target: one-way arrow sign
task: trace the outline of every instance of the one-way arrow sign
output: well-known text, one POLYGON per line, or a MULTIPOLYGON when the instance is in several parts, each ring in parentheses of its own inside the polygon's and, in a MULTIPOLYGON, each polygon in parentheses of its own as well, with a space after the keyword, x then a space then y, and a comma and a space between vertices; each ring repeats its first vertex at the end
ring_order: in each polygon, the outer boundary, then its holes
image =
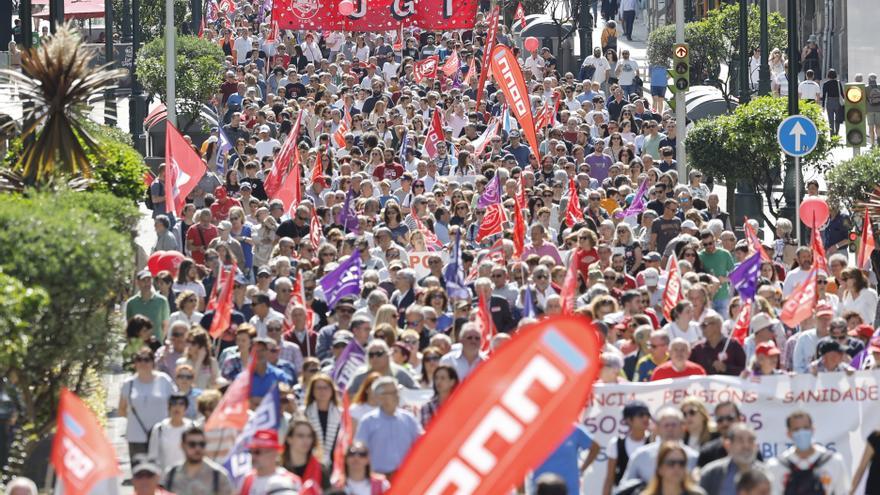
POLYGON ((785 119, 779 126, 777 132, 777 140, 783 152, 788 155, 794 157, 801 157, 807 155, 815 149, 818 143, 818 131, 816 125, 808 118, 802 115, 794 115, 785 119))

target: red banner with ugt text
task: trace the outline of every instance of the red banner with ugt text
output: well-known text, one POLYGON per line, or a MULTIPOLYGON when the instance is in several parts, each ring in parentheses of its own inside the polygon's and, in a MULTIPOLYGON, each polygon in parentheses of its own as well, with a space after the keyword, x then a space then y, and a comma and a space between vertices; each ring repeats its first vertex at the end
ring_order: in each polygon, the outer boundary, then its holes
POLYGON ((480 495, 505 493, 521 482, 526 473, 537 466, 560 444, 582 412, 600 368, 598 339, 593 324, 580 316, 556 316, 523 328, 490 359, 475 370, 456 390, 432 421, 426 433, 413 448, 395 477, 390 494, 394 495, 413 494, 438 495, 450 493, 480 495))
POLYGON ((444 30, 469 29, 473 27, 479 2, 475 0, 422 0, 418 2, 411 0, 353 0, 353 11, 347 15, 340 14, 339 0, 273 0, 273 19, 278 22, 279 28, 298 30, 302 29, 332 31, 386 31, 395 29, 400 25, 417 27, 428 30, 444 30))

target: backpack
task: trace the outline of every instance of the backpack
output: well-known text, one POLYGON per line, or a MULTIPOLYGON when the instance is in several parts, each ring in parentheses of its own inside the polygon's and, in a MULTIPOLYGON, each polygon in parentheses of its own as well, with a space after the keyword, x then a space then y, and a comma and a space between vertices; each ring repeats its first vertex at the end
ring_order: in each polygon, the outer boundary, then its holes
MULTIPOLYGON (((163 484, 164 488, 168 490, 172 489, 176 473, 179 466, 174 466, 169 471, 163 484)), ((220 489, 220 483, 219 479, 220 473, 216 469, 212 469, 212 486, 213 490, 212 493, 219 493, 220 489)))
POLYGON ((152 182, 151 182, 146 191, 145 198, 144 202, 147 209, 152 211, 154 208, 154 204, 152 199, 151 190, 152 182))
POLYGON ((801 470, 789 459, 784 460, 784 464, 789 470, 790 474, 784 490, 784 495, 824 495, 825 491, 821 479, 816 470, 824 464, 831 458, 831 454, 827 452, 820 455, 807 469, 801 470))
POLYGON ((880 106, 880 86, 868 87, 868 103, 873 106, 880 106))

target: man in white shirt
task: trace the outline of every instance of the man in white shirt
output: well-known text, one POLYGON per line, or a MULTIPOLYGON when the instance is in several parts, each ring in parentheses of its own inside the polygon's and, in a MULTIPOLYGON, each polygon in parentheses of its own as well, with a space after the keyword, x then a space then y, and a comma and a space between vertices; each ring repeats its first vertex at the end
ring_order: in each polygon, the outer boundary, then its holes
POLYGON ((183 432, 192 425, 192 421, 184 416, 189 405, 189 396, 181 394, 172 394, 168 400, 168 417, 153 426, 149 437, 148 452, 151 459, 155 459, 158 465, 164 470, 183 462, 185 458, 181 441, 183 432))
POLYGON ((634 81, 639 72, 639 64, 634 60, 630 59, 630 52, 627 50, 622 50, 621 54, 621 58, 618 63, 616 69, 616 74, 619 80, 618 82, 624 91, 625 97, 635 92, 636 88, 634 81))
POLYGON ((459 381, 461 381, 472 372, 472 370, 486 359, 480 353, 482 336, 475 323, 467 323, 462 326, 459 337, 460 342, 458 346, 453 346, 452 351, 441 358, 441 364, 448 365, 454 367, 458 375, 459 381))
POLYGON ((787 297, 808 277, 812 264, 813 254, 809 247, 803 246, 797 249, 796 258, 798 263, 798 267, 790 271, 787 275, 783 284, 783 296, 787 297))
POLYGON ((817 307, 816 314, 816 328, 804 331, 799 334, 795 344, 792 359, 792 371, 801 374, 809 373, 810 363, 815 359, 818 340, 829 335, 830 328, 830 324, 834 316, 834 312, 830 306, 826 304, 821 304, 817 307))
POLYGON ((305 40, 301 45, 303 54, 309 62, 317 64, 321 62, 322 58, 322 53, 312 33, 306 33, 305 40))
POLYGON ((252 40, 250 36, 249 28, 240 28, 238 32, 239 36, 235 39, 233 47, 236 55, 236 63, 240 65, 244 64, 248 54, 252 51, 252 40))
POLYGON ((772 476, 772 494, 781 495, 786 491, 786 486, 795 478, 790 475, 793 468, 799 471, 812 470, 812 477, 823 485, 823 492, 827 494, 850 494, 850 475, 840 453, 830 451, 814 441, 814 427, 810 414, 804 411, 795 411, 788 415, 786 422, 788 437, 792 440, 794 445, 768 462, 768 468, 772 476))
POLYGON ((593 49, 593 54, 587 57, 582 64, 580 79, 589 79, 602 85, 603 85, 608 76, 608 72, 610 71, 610 65, 607 59, 602 54, 601 48, 597 47, 593 49), (587 67, 593 67, 594 71, 591 77, 586 77, 584 72, 587 67))
POLYGON ((800 99, 813 101, 820 105, 821 88, 815 80, 815 74, 812 69, 808 69, 805 75, 806 79, 798 85, 798 89, 799 97, 800 99))
POLYGON ((270 129, 268 125, 262 125, 259 129, 259 134, 260 140, 256 143, 255 147, 257 151, 257 155, 258 159, 262 159, 265 156, 271 156, 275 147, 280 147, 281 145, 277 139, 271 138, 270 133, 270 129))
POLYGON ((268 294, 257 294, 252 297, 252 309, 254 313, 249 323, 256 328, 258 337, 268 337, 268 322, 275 320, 283 321, 284 315, 279 312, 272 309, 270 305, 270 300, 268 294))
POLYGON ((526 71, 530 71, 534 78, 538 80, 542 80, 545 66, 545 61, 543 57, 539 56, 538 52, 532 52, 524 62, 524 68, 526 71))

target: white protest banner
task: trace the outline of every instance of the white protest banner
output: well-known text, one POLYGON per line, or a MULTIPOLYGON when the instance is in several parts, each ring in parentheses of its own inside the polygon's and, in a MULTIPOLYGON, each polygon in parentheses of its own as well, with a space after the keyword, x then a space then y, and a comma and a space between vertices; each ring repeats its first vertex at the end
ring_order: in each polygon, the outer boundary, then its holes
POLYGON ((449 254, 445 251, 426 251, 424 252, 412 252, 408 253, 410 267, 415 271, 416 278, 421 278, 430 274, 430 270, 428 260, 431 255, 438 255, 441 259, 444 267, 449 261, 449 254))
POLYGON ((629 401, 637 399, 647 403, 653 415, 665 405, 678 407, 686 397, 696 396, 705 403, 710 414, 719 402, 732 401, 738 404, 748 423, 757 433, 759 451, 765 460, 775 456, 791 446, 785 424, 786 416, 796 410, 805 410, 812 416, 815 428, 815 440, 831 450, 841 453, 846 466, 854 470, 862 454, 868 435, 880 425, 880 371, 861 371, 849 376, 843 373, 822 373, 815 377, 811 375, 781 375, 751 379, 728 377, 696 377, 635 384, 595 385, 591 401, 587 405, 583 422, 592 437, 601 447, 600 455, 586 472, 581 493, 601 493, 607 469, 607 445, 612 437, 626 435, 627 427, 621 422, 623 406, 629 401))

